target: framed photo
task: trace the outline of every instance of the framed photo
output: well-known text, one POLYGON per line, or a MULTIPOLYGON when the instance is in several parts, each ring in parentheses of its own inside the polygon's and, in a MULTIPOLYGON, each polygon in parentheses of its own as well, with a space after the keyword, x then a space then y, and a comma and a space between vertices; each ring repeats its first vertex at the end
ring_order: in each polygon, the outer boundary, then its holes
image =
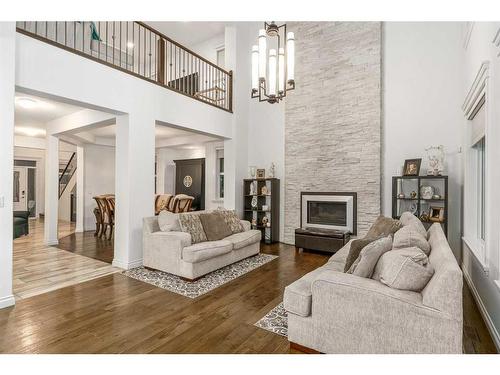
POLYGON ((420 171, 421 159, 407 159, 404 164, 403 173, 404 176, 418 176, 420 171))
POLYGON ((257 169, 256 172, 256 178, 261 179, 265 178, 265 169, 257 169))
POLYGON ((436 222, 443 222, 444 220, 444 207, 440 207, 432 206, 430 207, 429 216, 429 221, 436 222))

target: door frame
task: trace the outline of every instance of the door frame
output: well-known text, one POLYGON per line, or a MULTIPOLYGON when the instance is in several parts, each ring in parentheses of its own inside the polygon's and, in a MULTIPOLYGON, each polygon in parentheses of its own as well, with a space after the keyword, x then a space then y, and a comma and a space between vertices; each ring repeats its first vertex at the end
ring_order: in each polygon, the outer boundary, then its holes
POLYGON ((28 167, 24 166, 13 166, 13 172, 15 173, 16 171, 23 170, 24 172, 24 207, 16 207, 16 204, 21 206, 21 189, 22 191, 21 176, 22 175, 20 172, 20 179, 19 177, 20 185, 20 193, 19 202, 13 202, 13 211, 27 211, 27 207, 28 185, 27 177, 28 175, 27 171, 28 167))
POLYGON ((41 213, 40 208, 40 203, 44 197, 44 193, 39 188, 39 183, 43 180, 44 185, 46 180, 42 179, 40 166, 44 159, 37 157, 18 157, 14 156, 13 160, 35 161, 36 165, 35 167, 25 167, 28 168, 32 168, 36 169, 35 174, 35 201, 36 205, 35 218, 31 217, 30 219, 39 218, 41 213))

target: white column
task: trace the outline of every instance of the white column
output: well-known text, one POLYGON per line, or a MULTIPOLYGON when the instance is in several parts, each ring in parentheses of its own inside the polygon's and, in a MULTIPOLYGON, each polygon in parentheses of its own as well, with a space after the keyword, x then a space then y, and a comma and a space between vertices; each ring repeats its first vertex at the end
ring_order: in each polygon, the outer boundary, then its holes
POLYGON ((59 194, 59 139, 52 135, 46 135, 46 154, 45 158, 46 162, 45 171, 45 207, 44 226, 45 232, 44 240, 47 245, 54 245, 58 244, 58 216, 59 194))
POLYGON ((13 244, 12 240, 13 230, 13 221, 12 217, 13 207, 13 169, 14 117, 15 73, 15 22, 0 22, 0 121, 2 134, 0 138, 0 250, 0 309, 15 304, 12 287, 12 272, 13 244))
POLYGON ((75 232, 84 232, 84 183, 85 179, 84 174, 84 147, 78 145, 76 155, 77 159, 76 182, 76 194, 77 198, 76 205, 76 225, 75 232))
POLYGON ((154 167, 155 145, 155 120, 147 113, 133 113, 128 115, 118 116, 116 120, 116 187, 115 191, 116 199, 114 256, 113 265, 121 268, 128 269, 142 265, 142 218, 154 215, 154 167))

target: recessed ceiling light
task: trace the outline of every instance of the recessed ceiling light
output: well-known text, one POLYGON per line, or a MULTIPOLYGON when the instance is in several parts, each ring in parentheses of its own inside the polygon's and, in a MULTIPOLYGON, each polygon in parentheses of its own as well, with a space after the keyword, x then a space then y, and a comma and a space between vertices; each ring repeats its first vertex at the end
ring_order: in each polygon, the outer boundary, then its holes
POLYGON ((134 47, 134 43, 132 42, 128 42, 127 44, 127 48, 132 49, 134 47))
POLYGON ((27 109, 31 109, 37 107, 39 102, 34 99, 26 97, 19 97, 17 98, 16 99, 16 103, 18 104, 22 107, 27 109))

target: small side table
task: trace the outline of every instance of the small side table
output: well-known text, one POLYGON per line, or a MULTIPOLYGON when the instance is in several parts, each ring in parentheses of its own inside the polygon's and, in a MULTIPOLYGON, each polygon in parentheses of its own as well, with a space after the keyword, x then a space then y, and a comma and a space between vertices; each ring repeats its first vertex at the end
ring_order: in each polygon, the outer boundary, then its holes
POLYGON ((308 227, 310 228, 297 228, 295 231, 295 247, 307 250, 315 250, 333 253, 337 252, 340 249, 350 240, 350 232, 348 231, 327 229, 314 228, 308 227))

